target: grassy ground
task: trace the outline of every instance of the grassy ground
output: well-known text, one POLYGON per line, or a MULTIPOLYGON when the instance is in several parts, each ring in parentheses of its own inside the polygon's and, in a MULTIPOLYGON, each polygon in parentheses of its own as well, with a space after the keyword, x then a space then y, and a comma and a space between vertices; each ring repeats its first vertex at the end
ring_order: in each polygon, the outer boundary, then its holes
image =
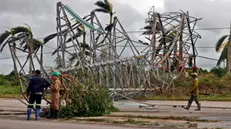
POLYGON ((0 86, 0 94, 19 94, 20 92, 20 87, 18 86, 0 86))
MULTIPOLYGON (((13 86, 15 87, 9 86, 0 86, 0 98, 16 98, 14 97, 20 98, 22 97, 20 93, 20 87, 18 86, 13 86)), ((142 100, 180 100, 178 101, 183 100, 188 100, 190 96, 172 96, 168 97, 165 95, 157 95, 153 94, 155 95, 149 95, 145 97, 140 97, 135 99, 142 100)), ((203 101, 203 100, 206 101, 231 101, 231 92, 230 94, 222 95, 199 95, 199 99, 203 101)))
POLYGON ((20 87, 18 86, 0 86, 0 98, 9 98, 20 97, 21 96, 20 93, 20 87))
MULTIPOLYGON (((153 95, 149 95, 149 96, 137 98, 139 100, 180 100, 178 101, 183 100, 188 100, 190 96, 174 96, 168 97, 164 95, 157 95, 159 96, 153 95)), ((229 95, 199 95, 199 100, 206 101, 231 101, 231 94, 227 94, 229 95)))

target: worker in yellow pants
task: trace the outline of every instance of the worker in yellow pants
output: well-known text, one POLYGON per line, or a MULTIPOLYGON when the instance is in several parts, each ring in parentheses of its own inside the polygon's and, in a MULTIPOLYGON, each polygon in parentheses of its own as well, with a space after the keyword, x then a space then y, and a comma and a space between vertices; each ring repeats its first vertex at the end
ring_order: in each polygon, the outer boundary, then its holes
POLYGON ((187 108, 186 106, 185 108, 186 110, 190 110, 188 109, 190 108, 193 101, 194 100, 195 101, 197 105, 197 109, 194 111, 200 111, 201 110, 201 106, 198 100, 199 89, 198 88, 198 82, 197 73, 192 73, 192 75, 191 75, 193 79, 193 83, 192 87, 193 85, 191 92, 190 91, 191 95, 191 96, 188 102, 187 108))

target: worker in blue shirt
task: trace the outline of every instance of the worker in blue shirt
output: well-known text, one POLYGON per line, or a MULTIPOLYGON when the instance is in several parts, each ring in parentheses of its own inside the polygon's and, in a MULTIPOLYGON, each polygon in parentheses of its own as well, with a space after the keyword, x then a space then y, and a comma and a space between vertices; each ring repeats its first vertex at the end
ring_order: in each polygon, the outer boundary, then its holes
POLYGON ((39 114, 40 113, 42 97, 44 90, 50 86, 50 82, 49 81, 45 79, 40 76, 41 74, 40 70, 36 70, 34 73, 34 75, 30 77, 28 87, 26 93, 27 93, 27 97, 29 97, 29 102, 27 112, 27 120, 30 120, 31 110, 33 109, 34 105, 35 101, 36 103, 36 108, 35 115, 35 119, 38 120, 39 114))

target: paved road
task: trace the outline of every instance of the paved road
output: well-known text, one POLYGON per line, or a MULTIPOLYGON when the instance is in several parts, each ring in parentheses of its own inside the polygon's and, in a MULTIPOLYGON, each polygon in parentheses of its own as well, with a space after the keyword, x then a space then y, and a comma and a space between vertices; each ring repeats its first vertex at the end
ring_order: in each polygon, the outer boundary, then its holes
MULTIPOLYGON (((231 108, 231 102, 227 102, 202 101, 201 103, 202 107, 202 111, 200 112, 196 112, 193 110, 197 107, 191 107, 190 112, 185 110, 182 108, 175 108, 171 106, 162 106, 165 105, 186 105, 188 101, 146 101, 146 103, 154 104, 158 105, 154 107, 157 107, 159 110, 159 112, 154 112, 157 110, 148 110, 143 108, 139 108, 140 103, 136 103, 131 101, 116 101, 115 104, 120 110, 122 112, 114 113, 112 114, 127 115, 134 115, 163 116, 193 116, 197 117, 218 116, 231 116, 231 109, 224 110, 222 109, 216 109, 217 106, 218 107, 227 107, 231 108), (215 108, 203 108, 204 106, 211 107, 215 107, 215 108)), ((0 114, 2 109, 2 111, 21 111, 26 112, 26 106, 19 101, 14 99, 0 99, 0 114)), ((43 101, 42 106, 47 106, 45 102, 46 101, 43 101)), ((192 106, 197 106, 194 102, 192 106)))
POLYGON ((139 129, 141 128, 131 127, 126 127, 116 126, 108 125, 90 124, 83 124, 65 123, 50 122, 42 121, 29 121, 11 120, 6 120, 0 119, 0 129, 139 129))
MULTIPOLYGON (((111 114, 114 115, 124 115, 145 116, 166 117, 170 117, 175 116, 180 117, 184 116, 186 117, 203 119, 208 120, 214 120, 221 121, 218 123, 209 123, 207 124, 203 123, 198 126, 203 127, 210 127, 214 126, 227 128, 227 127, 231 128, 231 124, 229 124, 231 120, 231 110, 229 109, 224 110, 222 109, 216 109, 216 107, 231 107, 231 102, 223 102, 203 101, 201 102, 202 106, 202 111, 200 112, 197 112, 193 110, 197 107, 192 107, 189 111, 185 110, 182 108, 175 108, 171 106, 162 106, 165 105, 186 105, 188 101, 147 101, 146 103, 156 104, 159 110, 159 113, 154 110, 148 110, 143 108, 139 108, 140 103, 135 103, 131 101, 116 101, 115 104, 120 110, 122 112, 116 112, 111 114), (215 107, 213 108, 203 108, 204 106, 209 107, 215 107)), ((29 122, 25 121, 26 115, 22 115, 19 121, 11 120, 13 121, 5 120, 0 120, 0 129, 13 129, 17 127, 17 129, 28 129, 24 127, 33 127, 33 129, 49 128, 62 129, 67 127, 70 129, 74 128, 77 129, 79 128, 84 129, 89 129, 93 128, 95 129, 100 128, 104 129, 108 128, 119 129, 124 127, 105 126, 97 125, 80 124, 56 123, 47 123, 47 121, 38 121, 40 122, 33 121, 29 122), (11 124, 5 124, 7 123, 13 123, 11 124), (25 125, 21 125, 22 122, 25 125)), ((5 112, 6 113, 10 111, 22 112, 25 113, 26 111, 26 106, 17 100, 13 99, 0 99, 0 115, 5 112)), ((44 100, 42 106, 46 106, 46 104, 44 100)), ((192 106, 196 106, 194 102, 192 106)), ((4 115, 2 118, 5 117, 4 115)))

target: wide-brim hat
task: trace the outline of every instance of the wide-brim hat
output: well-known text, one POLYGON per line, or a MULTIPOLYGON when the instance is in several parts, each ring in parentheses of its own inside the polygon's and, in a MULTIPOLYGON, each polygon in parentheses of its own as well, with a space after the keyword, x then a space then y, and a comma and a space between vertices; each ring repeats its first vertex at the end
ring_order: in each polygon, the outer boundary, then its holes
POLYGON ((198 76, 197 73, 192 73, 191 76, 198 76))

